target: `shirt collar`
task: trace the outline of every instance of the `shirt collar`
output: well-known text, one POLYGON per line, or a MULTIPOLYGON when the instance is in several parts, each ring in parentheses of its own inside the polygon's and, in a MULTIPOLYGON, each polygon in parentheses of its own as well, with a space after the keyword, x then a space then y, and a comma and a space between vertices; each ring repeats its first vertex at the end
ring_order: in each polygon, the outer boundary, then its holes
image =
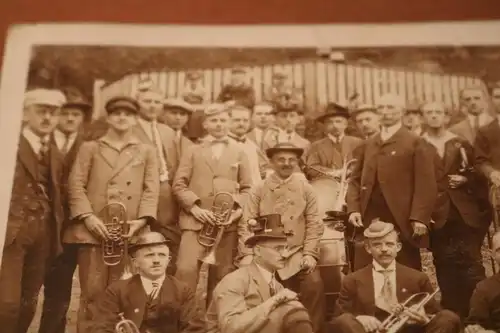
POLYGON ((372 264, 374 269, 376 272, 391 271, 395 271, 396 266, 396 262, 394 259, 393 262, 386 268, 382 267, 379 263, 374 260, 373 260, 372 264))
POLYGON ((345 135, 343 134, 339 135, 341 136, 336 137, 329 133, 328 135, 327 133, 328 138, 334 143, 340 143, 343 139, 345 135))
POLYGON ((273 273, 269 271, 258 264, 256 262, 255 264, 266 282, 269 283, 272 281, 273 277, 273 273))
POLYGON ((43 137, 41 137, 34 133, 32 129, 27 126, 25 126, 22 131, 23 136, 31 143, 34 143, 41 144, 41 141, 46 140, 47 140, 49 136, 47 135, 43 137))
POLYGON ((482 112, 482 113, 476 116, 475 115, 467 114, 467 118, 471 127, 474 127, 475 125, 476 117, 478 118, 479 122, 479 126, 482 126, 486 124, 488 117, 489 116, 485 113, 487 112, 482 112))
POLYGON ((457 135, 456 135, 451 132, 447 130, 446 130, 442 136, 440 137, 432 137, 427 133, 429 132, 425 132, 422 134, 422 138, 423 138, 429 142, 437 142, 439 141, 445 143, 457 137, 457 135))
POLYGON ((293 139, 295 135, 295 131, 289 132, 286 131, 280 128, 279 129, 279 135, 283 137, 283 136, 288 137, 290 137, 290 139, 293 139))
POLYGON ((140 117, 137 117, 137 120, 140 125, 144 127, 150 128, 152 124, 156 125, 157 123, 157 121, 155 120, 150 121, 140 117))
POLYGON ((402 127, 402 123, 400 122, 388 127, 382 127, 381 130, 381 134, 387 138, 391 137, 402 127))
POLYGON ((59 138, 57 139, 67 140, 65 139, 71 140, 75 139, 78 133, 76 132, 74 132, 68 135, 64 133, 58 129, 55 129, 53 133, 54 137, 59 138))
POLYGON ((165 275, 163 275, 159 278, 155 280, 152 280, 148 278, 141 275, 140 274, 140 278, 142 283, 146 290, 146 288, 152 289, 153 287, 153 282, 158 282, 159 287, 161 287, 162 286, 165 279, 165 275))
POLYGON ((226 141, 228 140, 228 136, 225 136, 221 138, 216 138, 211 135, 206 135, 203 140, 204 142, 208 143, 212 143, 214 141, 226 141))

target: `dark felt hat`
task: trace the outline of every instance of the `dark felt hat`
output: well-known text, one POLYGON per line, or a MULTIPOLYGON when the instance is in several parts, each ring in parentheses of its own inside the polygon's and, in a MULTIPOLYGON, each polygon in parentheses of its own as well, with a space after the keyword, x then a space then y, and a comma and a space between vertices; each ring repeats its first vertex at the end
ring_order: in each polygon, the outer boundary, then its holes
POLYGON ((118 109, 125 109, 133 112, 136 113, 138 112, 140 107, 136 100, 130 97, 126 96, 116 96, 107 101, 105 105, 105 109, 107 113, 110 113, 118 109))
POLYGON ((348 108, 341 105, 337 103, 331 102, 325 107, 325 112, 316 118, 316 121, 321 122, 322 122, 329 117, 339 116, 344 118, 349 119, 350 116, 348 108))
POLYGON ((248 221, 248 227, 251 232, 253 232, 252 236, 245 240, 245 245, 252 247, 256 245, 259 241, 272 239, 281 240, 287 240, 287 235, 284 230, 284 227, 281 221, 281 216, 278 214, 269 214, 252 219, 248 221))
POLYGON ((66 101, 67 102, 62 105, 62 108, 77 108, 87 113, 92 110, 92 105, 82 96, 68 96, 66 101))
POLYGON ((129 244, 129 250, 130 252, 134 252, 141 248, 149 246, 160 245, 166 245, 169 243, 168 242, 162 234, 157 232, 146 232, 136 237, 134 241, 129 244))
POLYGON ((276 153, 281 152, 290 152, 295 153, 298 157, 299 158, 301 157, 304 151, 302 148, 299 148, 291 143, 279 143, 273 147, 267 149, 266 151, 266 155, 270 160, 276 153))

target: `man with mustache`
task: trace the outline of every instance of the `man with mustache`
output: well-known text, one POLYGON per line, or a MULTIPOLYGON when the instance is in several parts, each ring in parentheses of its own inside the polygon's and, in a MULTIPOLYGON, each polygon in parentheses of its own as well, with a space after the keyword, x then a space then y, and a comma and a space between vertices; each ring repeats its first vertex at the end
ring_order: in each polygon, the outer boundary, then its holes
POLYGON ((316 266, 318 258, 318 245, 323 233, 324 227, 318 212, 317 196, 309 183, 305 182, 302 175, 295 172, 304 150, 289 143, 281 143, 266 151, 274 172, 262 182, 254 186, 251 190, 243 211, 243 216, 238 227, 240 267, 251 263, 253 258, 253 251, 246 246, 245 242, 251 235, 246 222, 257 217, 272 214, 279 214, 286 233, 290 235, 287 239, 287 244, 291 251, 285 268, 279 272, 284 285, 301 294, 299 298, 307 309, 311 318, 315 332, 322 332, 325 315, 325 307, 324 286, 319 270, 316 266))
POLYGON ((284 254, 286 250, 287 236, 283 228, 279 214, 273 214, 258 217, 253 220, 249 220, 247 226, 254 235, 246 239, 245 245, 252 249, 253 259, 251 263, 225 276, 217 286, 214 292, 213 300, 207 311, 207 333, 229 332, 234 333, 312 333, 313 331, 310 319, 306 309, 298 301, 298 295, 293 291, 284 287, 276 279, 276 271, 283 268, 285 264, 284 254))
MULTIPOLYGON (((405 107, 405 101, 399 95, 387 94, 379 97, 377 107, 382 127, 380 133, 364 141, 355 151, 353 157, 357 159, 348 188, 346 201, 349 215, 349 223, 358 229, 358 237, 361 237, 361 231, 366 228, 373 219, 380 218, 389 223, 393 223, 397 231, 401 233, 402 247, 397 259, 400 263, 419 270, 421 269, 420 247, 428 247, 428 231, 437 194, 436 170, 434 164, 434 155, 425 141, 402 126, 401 120, 405 107)), ((354 266, 356 270, 368 265, 370 260, 362 246, 362 241, 357 240, 354 253, 354 266)))
POLYGON ((83 126, 91 120, 92 107, 82 96, 74 94, 68 94, 67 101, 61 108, 58 125, 51 135, 50 147, 50 154, 52 173, 58 184, 58 190, 53 192, 54 217, 57 221, 56 224, 59 228, 55 234, 57 237, 53 244, 56 248, 56 257, 52 260, 45 278, 44 287, 44 300, 39 329, 38 333, 64 333, 66 325, 66 315, 69 307, 74 274, 77 264, 77 251, 78 247, 74 244, 62 243, 62 237, 66 228, 69 224, 68 183, 69 174, 83 140, 83 126))
POLYGON ((363 139, 367 139, 377 134, 380 130, 380 120, 375 106, 363 104, 356 107, 352 112, 351 116, 357 128, 360 132, 363 139))
POLYGON ((57 125, 61 106, 66 102, 65 96, 59 90, 34 89, 26 92, 23 107, 23 122, 17 154, 13 180, 13 184, 0 269, 0 317, 1 331, 7 333, 23 333, 27 332, 36 310, 39 291, 44 281, 47 261, 54 252, 52 246, 59 243, 57 232, 61 226, 55 224, 62 221, 53 218, 53 199, 52 195, 59 185, 58 179, 54 179, 50 162, 50 134, 57 125))
POLYGON ((231 80, 230 84, 223 86, 215 102, 222 103, 235 100, 236 104, 244 106, 250 109, 253 109, 255 102, 255 92, 253 87, 246 82, 246 70, 242 67, 236 67, 231 70, 231 80))
POLYGON ((65 243, 78 244, 77 262, 79 267, 79 277, 81 288, 80 304, 78 312, 78 332, 86 332, 92 321, 90 311, 98 296, 102 294, 110 283, 120 278, 127 263, 123 258, 118 265, 108 265, 104 262, 102 242, 110 240, 113 236, 106 226, 100 213, 108 204, 117 203, 124 205, 128 227, 127 239, 142 232, 155 222, 158 207, 159 189, 159 170, 155 149, 148 144, 142 143, 135 137, 133 127, 140 107, 135 100, 125 96, 116 96, 106 102, 105 107, 109 127, 107 133, 98 140, 83 143, 77 155, 69 180, 69 201, 71 223, 66 230, 63 239, 65 243))

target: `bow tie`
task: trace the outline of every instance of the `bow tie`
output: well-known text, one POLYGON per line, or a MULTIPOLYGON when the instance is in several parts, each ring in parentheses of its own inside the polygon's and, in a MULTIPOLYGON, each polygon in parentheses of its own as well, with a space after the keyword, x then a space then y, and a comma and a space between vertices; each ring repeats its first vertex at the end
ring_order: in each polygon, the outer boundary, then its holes
POLYGON ((247 139, 246 137, 231 137, 236 141, 241 143, 245 143, 247 139))
POLYGON ((211 141, 211 144, 219 144, 217 143, 228 144, 229 142, 229 141, 226 137, 225 139, 215 139, 211 141))

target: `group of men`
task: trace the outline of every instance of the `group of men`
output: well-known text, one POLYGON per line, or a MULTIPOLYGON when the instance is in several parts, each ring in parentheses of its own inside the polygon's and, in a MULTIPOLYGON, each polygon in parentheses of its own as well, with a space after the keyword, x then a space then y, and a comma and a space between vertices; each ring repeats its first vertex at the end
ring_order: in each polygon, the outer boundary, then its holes
MULTIPOLYGON (((0 276, 0 322, 4 333, 26 333, 34 315, 40 288, 44 284, 44 301, 39 333, 64 333, 74 274, 77 266, 81 289, 77 327, 79 333, 115 332, 115 325, 125 317, 143 332, 370 332, 383 329, 379 311, 386 315, 413 293, 433 291, 428 278, 421 270, 420 247, 432 250, 442 302, 430 301, 426 307, 405 309, 411 328, 424 327, 426 331, 459 332, 463 320, 471 333, 496 328, 496 320, 481 298, 482 320, 476 320, 478 310, 470 300, 477 283, 486 278, 480 250, 492 218, 487 185, 500 186, 500 151, 495 147, 500 133, 499 120, 487 114, 488 97, 479 86, 463 89, 460 99, 468 113, 464 120, 448 129, 451 113, 441 103, 425 103, 407 113, 406 101, 394 94, 381 95, 376 105, 359 105, 353 110, 331 102, 316 120, 324 128, 325 138, 311 143, 296 132, 304 110, 289 91, 270 91, 270 99, 258 103, 235 69, 235 82, 223 88, 217 102, 204 106, 201 124, 206 135, 193 143, 182 132, 196 108, 186 99, 165 99, 165 93, 148 81, 140 85, 134 98, 116 95, 105 103, 107 131, 89 141, 83 140, 82 127, 91 117, 92 106, 79 96, 66 96, 57 90, 39 89, 27 91, 0 276), (343 279, 334 319, 327 324, 324 287, 330 282, 322 280, 319 268, 320 246, 325 227, 318 197, 332 193, 318 193, 311 183, 323 177, 341 180, 345 162, 351 159, 356 161, 349 172, 346 211, 354 245, 350 263, 355 271, 343 279), (113 202, 122 204, 126 212, 129 260, 113 266, 104 264, 102 242, 113 238, 100 212, 113 202), (200 261, 211 249, 200 243, 200 232, 210 225, 222 230, 215 249, 217 265, 209 267, 206 305, 195 291, 200 281, 200 261), (218 192, 232 195, 227 226, 220 227, 220 216, 214 209, 218 192), (356 137, 346 134, 351 120, 360 134, 356 137), (121 279, 126 267, 137 273, 133 277, 121 279)), ((493 88, 491 97, 500 115, 500 87, 493 88)))

